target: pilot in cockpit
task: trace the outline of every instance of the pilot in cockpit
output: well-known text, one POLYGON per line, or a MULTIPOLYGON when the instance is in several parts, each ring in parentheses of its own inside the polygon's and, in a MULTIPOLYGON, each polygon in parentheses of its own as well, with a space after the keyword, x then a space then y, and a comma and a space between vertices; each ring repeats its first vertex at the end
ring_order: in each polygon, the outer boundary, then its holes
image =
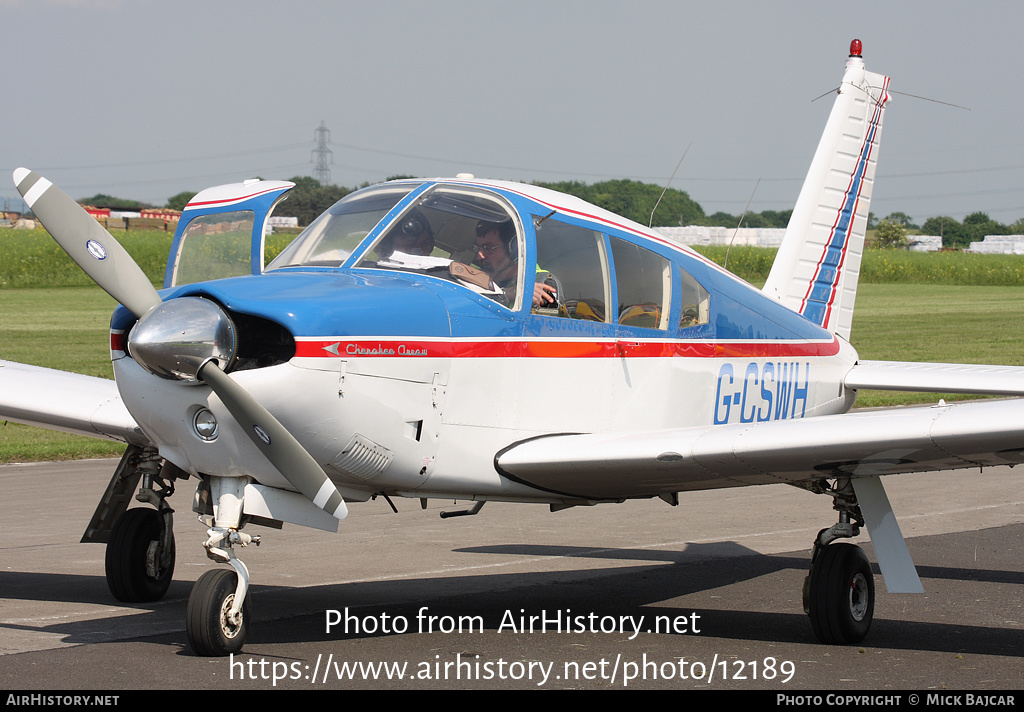
MULTIPOLYGON (((477 255, 477 263, 505 293, 511 304, 515 301, 518 271, 518 244, 515 228, 511 220, 506 220, 501 222, 480 221, 477 226, 475 247, 477 255)), ((555 286, 541 282, 537 282, 534 289, 532 303, 534 307, 551 305, 555 302, 555 286)))

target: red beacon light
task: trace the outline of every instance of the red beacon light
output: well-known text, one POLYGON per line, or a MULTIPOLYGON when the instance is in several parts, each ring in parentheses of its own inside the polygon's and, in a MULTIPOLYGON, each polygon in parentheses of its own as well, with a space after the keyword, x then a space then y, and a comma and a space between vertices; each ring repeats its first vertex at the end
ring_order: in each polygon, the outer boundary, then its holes
POLYGON ((859 39, 855 39, 851 42, 850 49, 850 57, 862 57, 862 43, 859 39))

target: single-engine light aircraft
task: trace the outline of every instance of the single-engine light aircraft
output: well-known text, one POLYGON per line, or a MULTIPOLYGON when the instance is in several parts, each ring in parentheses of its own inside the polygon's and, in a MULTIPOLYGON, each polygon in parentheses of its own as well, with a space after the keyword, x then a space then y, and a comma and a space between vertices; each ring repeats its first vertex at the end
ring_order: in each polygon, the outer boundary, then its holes
POLYGON ((198 655, 225 655, 242 649, 251 621, 248 571, 236 552, 260 538, 244 528, 285 522, 335 531, 350 505, 376 497, 466 499, 474 515, 487 500, 549 504, 552 510, 650 497, 675 505, 687 491, 784 482, 833 499, 839 520, 816 535, 803 600, 816 636, 825 643, 848 644, 863 640, 872 622, 875 594, 872 570, 860 547, 840 541, 868 530, 889 592, 919 592, 923 589, 883 488, 882 475, 1022 462, 1024 458, 1024 400, 1004 400, 848 414, 860 389, 1024 395, 1024 368, 860 361, 849 338, 889 78, 866 71, 859 41, 854 41, 837 97, 767 283, 760 290, 661 234, 575 198, 530 185, 475 179, 399 180, 355 191, 327 210, 266 266, 263 257, 264 225, 292 183, 253 180, 204 190, 184 208, 159 292, 111 235, 71 199, 38 174, 19 167, 13 180, 36 216, 77 263, 120 304, 111 318, 110 344, 114 381, 0 361, 0 418, 124 441, 129 445, 82 540, 106 543, 106 578, 115 598, 131 602, 158 600, 169 587, 176 555, 169 498, 179 479, 197 482, 193 507, 209 530, 204 546, 212 560, 229 565, 202 574, 187 601, 188 642, 198 655), (135 491, 145 506, 126 509, 135 491), (556 395, 558 407, 536 407, 556 395))

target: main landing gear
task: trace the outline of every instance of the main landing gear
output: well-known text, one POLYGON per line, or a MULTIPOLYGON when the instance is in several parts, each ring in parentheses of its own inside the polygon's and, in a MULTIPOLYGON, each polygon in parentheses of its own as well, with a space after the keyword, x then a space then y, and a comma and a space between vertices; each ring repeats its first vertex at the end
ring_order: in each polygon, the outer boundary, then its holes
POLYGON ((165 465, 154 449, 131 447, 125 454, 86 531, 83 541, 106 542, 105 570, 108 586, 115 599, 124 602, 151 602, 163 598, 171 582, 175 563, 175 545, 173 533, 173 511, 166 501, 174 492, 174 479, 182 472, 172 465, 165 465), (154 506, 127 509, 133 491, 141 479, 135 499, 154 506))
POLYGON ((873 619, 875 596, 873 574, 867 557, 858 546, 847 543, 833 543, 836 539, 857 536, 864 522, 849 479, 841 479, 832 487, 823 487, 815 491, 832 495, 835 507, 840 513, 840 521, 832 527, 821 531, 815 539, 810 570, 805 580, 803 596, 805 612, 809 615, 814 632, 819 641, 826 644, 856 644, 866 637, 873 619))

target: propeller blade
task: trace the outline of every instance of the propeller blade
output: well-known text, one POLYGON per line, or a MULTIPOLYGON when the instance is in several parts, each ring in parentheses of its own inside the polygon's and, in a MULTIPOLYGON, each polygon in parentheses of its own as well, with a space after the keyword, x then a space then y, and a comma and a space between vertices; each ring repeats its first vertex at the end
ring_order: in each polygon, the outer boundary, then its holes
POLYGON ((278 421, 244 389, 220 369, 214 361, 210 359, 199 369, 198 377, 212 388, 253 442, 292 485, 318 507, 340 520, 347 516, 347 507, 340 493, 313 458, 282 424, 278 421))
POLYGON ((79 266, 106 292, 140 318, 151 308, 161 302, 159 295, 146 275, 119 243, 75 201, 45 178, 25 168, 17 168, 13 175, 15 184, 30 208, 50 234, 79 266))

